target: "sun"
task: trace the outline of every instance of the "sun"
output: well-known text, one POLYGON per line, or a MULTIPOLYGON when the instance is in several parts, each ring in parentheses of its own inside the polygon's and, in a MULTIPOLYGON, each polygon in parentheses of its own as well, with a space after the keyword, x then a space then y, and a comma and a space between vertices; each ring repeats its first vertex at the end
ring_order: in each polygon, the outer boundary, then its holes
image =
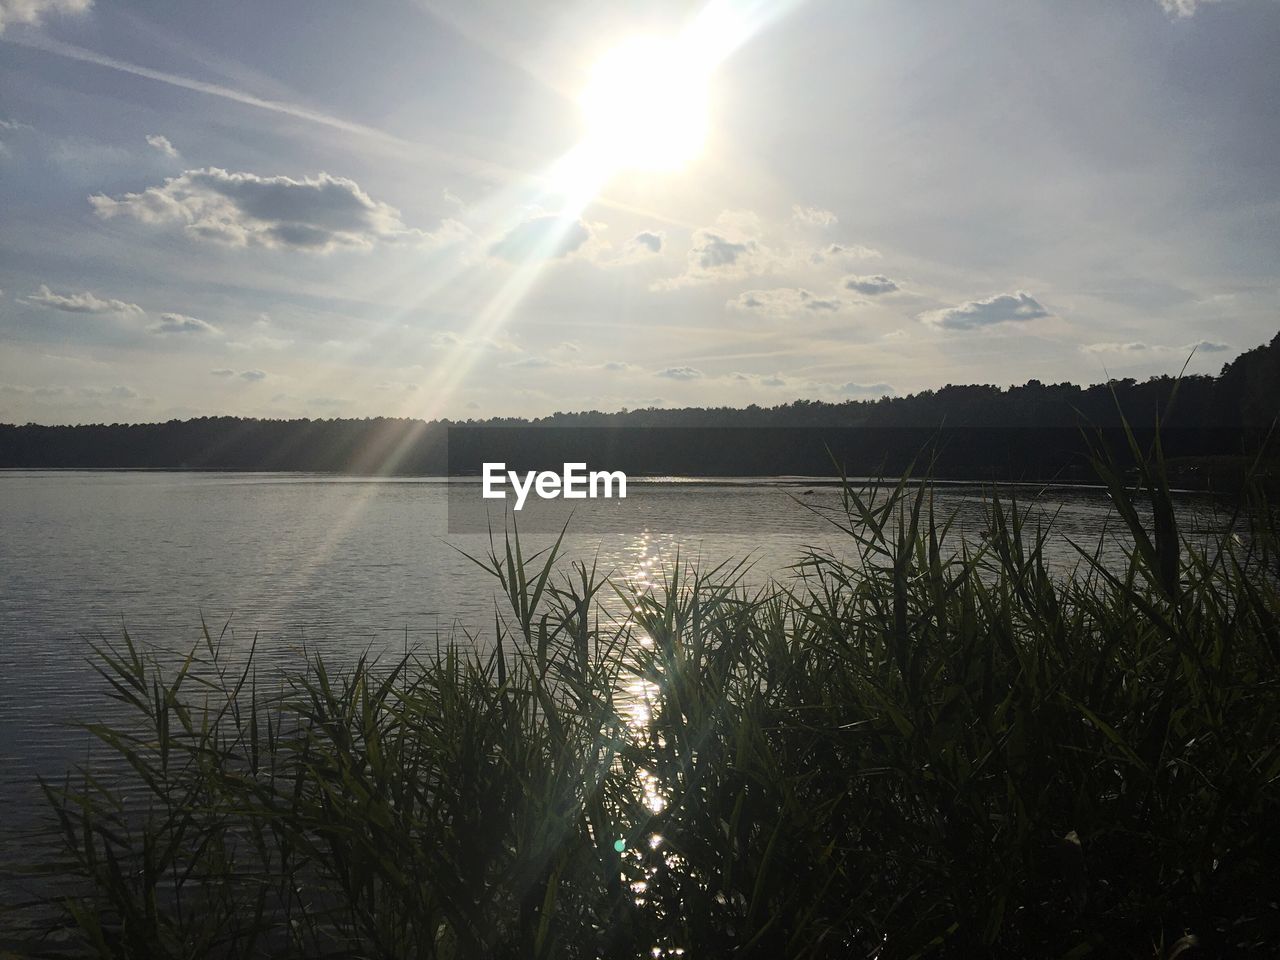
POLYGON ((698 63, 688 43, 641 36, 615 47, 597 63, 579 100, 588 126, 587 141, 593 153, 612 168, 669 173, 683 168, 700 153, 707 137, 709 65, 698 63))

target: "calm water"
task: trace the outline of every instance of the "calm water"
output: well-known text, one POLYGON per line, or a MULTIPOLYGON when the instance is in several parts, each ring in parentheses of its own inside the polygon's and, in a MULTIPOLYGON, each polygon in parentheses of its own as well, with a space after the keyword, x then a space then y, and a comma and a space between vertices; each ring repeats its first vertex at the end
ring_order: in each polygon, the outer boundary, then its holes
MULTIPOLYGON (((87 740, 69 724, 110 715, 102 684, 85 659, 90 638, 119 636, 124 626, 139 641, 184 649, 199 640, 201 616, 215 633, 225 626, 231 651, 244 651, 257 634, 259 660, 282 666, 298 662, 305 645, 337 655, 426 644, 492 623, 495 585, 460 552, 483 553, 487 536, 447 533, 447 485, 437 479, 375 480, 296 475, 117 472, 10 472, 0 472, 0 803, 11 812, 32 809, 34 774, 57 775, 84 756, 87 740)), ((589 559, 641 585, 677 556, 719 561, 731 557, 754 559, 750 578, 784 577, 804 544, 842 551, 841 537, 799 502, 833 506, 839 498, 834 489, 783 483, 633 482, 629 499, 580 507, 565 544, 567 557, 589 559)), ((1040 495, 1044 509, 1059 512, 1055 530, 1082 543, 1096 543, 1113 513, 1098 491, 1053 490, 1040 495)), ((941 512, 959 511, 959 535, 976 539, 984 527, 982 490, 951 486, 938 497, 941 512)), ((1053 561, 1064 570, 1075 564, 1074 553, 1059 539, 1053 561)), ((1117 557, 1123 543, 1107 538, 1107 551, 1117 557)))

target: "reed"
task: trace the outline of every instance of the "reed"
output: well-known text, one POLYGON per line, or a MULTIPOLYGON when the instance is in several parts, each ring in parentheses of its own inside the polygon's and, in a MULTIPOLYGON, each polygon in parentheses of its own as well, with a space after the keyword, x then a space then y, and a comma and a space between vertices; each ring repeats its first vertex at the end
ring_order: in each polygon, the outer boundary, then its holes
POLYGON ((992 496, 987 537, 975 545, 954 537, 927 487, 845 488, 837 523, 853 549, 840 557, 814 550, 797 559, 793 577, 749 588, 740 565, 701 570, 677 559, 654 588, 638 594, 589 566, 562 567, 558 546, 528 557, 515 531, 496 536, 479 564, 505 599, 485 644, 449 644, 391 661, 332 665, 315 655, 294 675, 263 680, 250 660, 233 669, 213 636, 176 667, 141 650, 127 637, 95 651, 100 674, 137 722, 88 729, 129 766, 128 780, 105 782, 88 769, 46 788, 57 844, 41 867, 56 917, 30 951, 118 957, 321 956, 457 958, 506 957, 1181 957, 1268 953, 1280 939, 1275 882, 1280 811, 1280 558, 1274 516, 1264 500, 1239 510, 1233 531, 1207 542, 1179 530, 1158 449, 1142 460, 1136 485, 1100 456, 1096 466, 1133 545, 1123 566, 1104 566, 1092 544, 1079 544, 1080 567, 1071 577, 1051 574, 1043 551, 1053 526, 1028 505, 992 496))

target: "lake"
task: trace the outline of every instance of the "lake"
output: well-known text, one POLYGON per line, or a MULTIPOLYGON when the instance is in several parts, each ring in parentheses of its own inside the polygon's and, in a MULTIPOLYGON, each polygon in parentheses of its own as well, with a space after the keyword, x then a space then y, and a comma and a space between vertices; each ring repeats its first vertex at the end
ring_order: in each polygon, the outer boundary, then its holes
MULTIPOLYGON (((322 475, 80 471, 3 471, 0 479, 0 801, 18 823, 37 801, 34 775, 56 776, 85 756, 86 737, 70 724, 110 716, 114 706, 86 658, 91 638, 118 638, 124 628, 139 642, 186 650, 200 639, 201 617, 215 634, 224 629, 232 655, 246 651, 256 635, 258 662, 282 668, 300 662, 305 647, 340 657, 459 639, 492 625, 496 585, 460 551, 480 556, 488 546, 487 534, 448 532, 448 482, 438 479, 368 479, 322 475)), ((579 502, 564 543, 565 558, 592 561, 641 587, 677 557, 718 562, 732 557, 754 561, 747 580, 783 577, 807 544, 848 553, 844 537, 812 510, 837 506, 840 491, 808 481, 639 481, 633 478, 627 501, 579 502)), ((1065 574, 1078 560, 1065 537, 1091 547, 1101 540, 1110 563, 1121 559, 1125 540, 1113 535, 1115 516, 1104 493, 1092 488, 1023 488, 1018 493, 1057 517, 1050 561, 1065 574)), ((986 525, 983 489, 953 484, 937 490, 938 512, 958 514, 957 535, 976 542, 986 525)), ((1213 527, 1204 498, 1185 496, 1179 506, 1202 525, 1213 527)), ((544 547, 554 538, 537 533, 526 540, 544 547)))

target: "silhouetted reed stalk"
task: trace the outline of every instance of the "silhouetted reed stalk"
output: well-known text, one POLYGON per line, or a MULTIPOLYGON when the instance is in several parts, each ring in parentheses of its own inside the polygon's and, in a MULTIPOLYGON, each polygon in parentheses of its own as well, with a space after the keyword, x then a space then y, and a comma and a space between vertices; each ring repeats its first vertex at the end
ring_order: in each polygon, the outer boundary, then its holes
POLYGON ((47 789, 59 845, 41 867, 58 890, 60 949, 103 956, 641 957, 683 950, 689 957, 1051 957, 1265 954, 1280 938, 1275 882, 1280 812, 1280 606, 1275 519, 1261 500, 1207 547, 1181 535, 1158 452, 1141 460, 1136 487, 1103 457, 1096 466, 1133 543, 1126 565, 1105 567, 1086 543, 1076 575, 1052 577, 1044 559, 1051 528, 1015 501, 991 500, 986 540, 954 543, 927 486, 845 491, 839 522, 854 550, 845 558, 810 550, 786 581, 749 589, 735 566, 699 571, 677 560, 655 587, 639 594, 582 565, 560 570, 557 548, 525 557, 518 535, 504 535, 479 562, 506 597, 485 653, 460 645, 332 672, 318 655, 272 692, 259 685, 252 662, 231 672, 211 639, 179 668, 162 669, 127 637, 96 652, 100 672, 138 724, 88 728, 131 769, 129 784, 103 783, 90 770, 47 789), (647 723, 634 722, 637 696, 647 701, 647 723))

